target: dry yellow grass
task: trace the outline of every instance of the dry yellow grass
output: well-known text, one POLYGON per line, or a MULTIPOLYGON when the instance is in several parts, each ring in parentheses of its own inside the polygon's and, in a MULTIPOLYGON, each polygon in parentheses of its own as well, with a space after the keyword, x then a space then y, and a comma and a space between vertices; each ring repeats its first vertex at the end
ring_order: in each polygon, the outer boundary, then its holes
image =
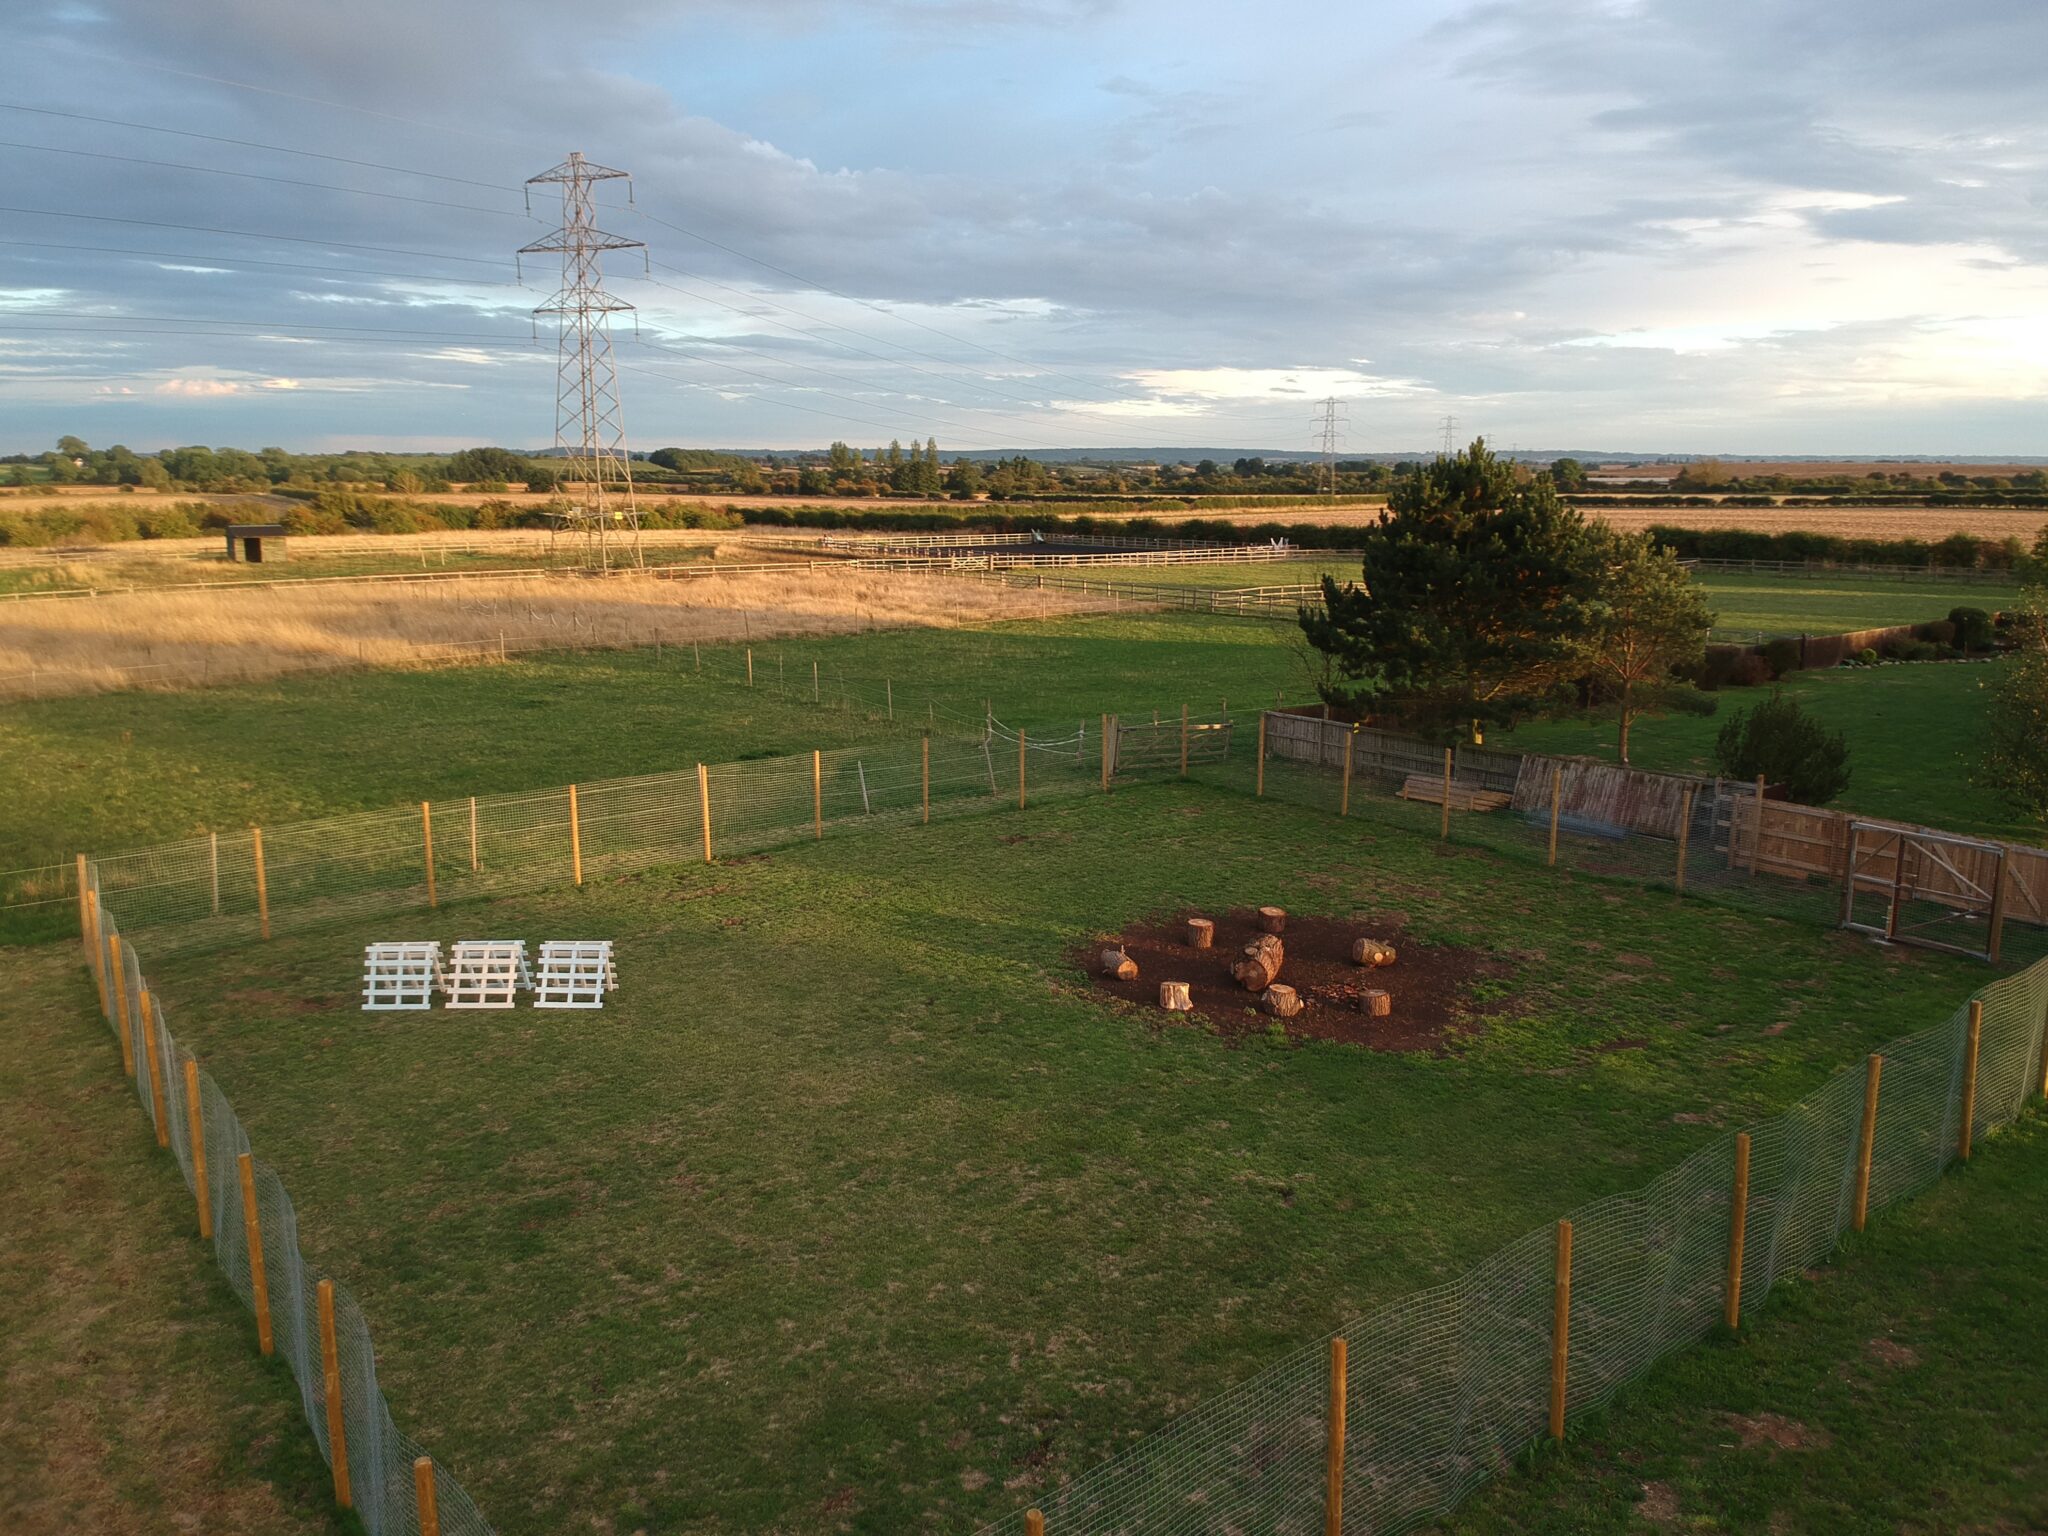
POLYGON ((607 579, 541 578, 441 585, 187 591, 170 588, 89 599, 0 604, 0 697, 28 697, 132 687, 177 688, 349 666, 442 665, 511 651, 723 642, 896 626, 937 626, 1094 611, 1109 600, 1066 592, 984 585, 946 576, 903 573, 794 570, 674 581, 638 576, 607 579))

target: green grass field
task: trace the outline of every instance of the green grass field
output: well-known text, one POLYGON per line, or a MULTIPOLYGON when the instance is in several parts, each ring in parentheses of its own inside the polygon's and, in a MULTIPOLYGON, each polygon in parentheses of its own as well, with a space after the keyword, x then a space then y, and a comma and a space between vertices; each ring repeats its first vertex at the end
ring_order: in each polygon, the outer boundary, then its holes
POLYGON ((296 1197, 307 1251, 349 1279, 377 1330, 381 1377, 400 1421, 448 1462, 502 1530, 954 1528, 1006 1511, 1371 1304, 1445 1278, 1575 1202, 1638 1185, 1730 1124, 1778 1108, 1875 1043, 1945 1015, 1982 973, 1964 963, 1564 877, 1360 822, 1193 786, 1158 785, 1015 813, 834 838, 719 868, 683 864, 555 893, 342 928, 150 967, 181 1036, 203 1057, 296 1197), (1069 957, 1076 946, 1150 911, 1273 901, 1301 912, 1406 918, 1411 941, 1469 945, 1507 969, 1475 986, 1468 1034, 1447 1057, 1225 1041, 1093 1001, 1069 957), (609 934, 620 944, 621 990, 603 1014, 364 1016, 355 1009, 362 941, 407 936, 609 934))
POLYGON ((1993 611, 2013 606, 2021 596, 2019 584, 1887 579, 1853 574, 1785 576, 1702 573, 1694 578, 1708 594, 1718 628, 1730 630, 1755 630, 1767 634, 1832 633, 1926 622, 1945 618, 1955 607, 1968 606, 1993 611))

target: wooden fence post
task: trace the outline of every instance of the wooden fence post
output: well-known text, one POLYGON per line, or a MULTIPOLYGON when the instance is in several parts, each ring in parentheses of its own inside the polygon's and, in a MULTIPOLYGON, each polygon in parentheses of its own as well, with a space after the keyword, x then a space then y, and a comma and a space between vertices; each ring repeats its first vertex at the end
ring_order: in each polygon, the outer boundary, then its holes
POLYGON ((1755 790, 1755 824, 1754 839, 1751 855, 1750 871, 1754 876, 1759 870, 1764 829, 1765 777, 1761 773, 1756 777, 1755 790))
POLYGON ((433 838, 430 802, 422 800, 421 808, 424 861, 428 899, 430 907, 438 906, 435 876, 433 838))
POLYGON ((1676 894, 1682 896, 1684 891, 1689 832, 1694 793, 1691 788, 1687 788, 1683 794, 1678 831, 1675 883, 1676 894))
POLYGON ((261 827, 251 825, 250 831, 255 883, 258 906, 261 937, 267 941, 271 936, 271 924, 267 894, 266 869, 261 827))
POLYGON ((1101 717, 1101 788, 1104 793, 1109 792, 1111 787, 1111 765, 1112 759, 1111 716, 1104 713, 1101 717))
POLYGON ((423 1455, 416 1458, 413 1465, 415 1486, 418 1532, 420 1536, 440 1536, 437 1491, 431 1458, 423 1455))
POLYGON ((200 1237, 210 1240, 213 1236, 213 1227, 210 1194, 205 1155, 205 1143, 199 1070, 196 1059, 188 1058, 184 1064, 184 1078, 191 1160, 200 1237))
POLYGON ((1442 807, 1440 837, 1447 840, 1450 827, 1450 807, 1453 773, 1453 758, 1454 748, 1446 747, 1444 755, 1444 761, 1442 807))
POLYGON ((1184 778, 1188 775, 1189 748, 1189 707, 1184 703, 1181 710, 1180 739, 1180 776, 1184 778))
POLYGON ((105 941, 103 937, 104 923, 97 891, 90 892, 91 933, 93 953, 91 967, 102 1017, 111 1017, 111 1011, 105 941))
POLYGON ((217 918, 221 912, 219 854, 219 839, 217 831, 208 831, 209 859, 210 914, 217 918))
POLYGON ((923 823, 928 824, 930 817, 930 737, 928 733, 921 738, 921 799, 923 823))
POLYGON ((121 1051, 124 1075, 133 1079, 135 1067, 132 1037, 131 1012, 120 936, 117 932, 108 939, 113 977, 112 988, 114 997, 117 1029, 121 1051))
POLYGON ((333 1282, 322 1278, 316 1288, 326 1420, 336 1504, 345 1509, 353 1507, 348 1461, 342 1387, 338 1357, 333 1282))
POLYGON ((885 679, 885 694, 886 716, 888 720, 893 722, 894 718, 893 701, 893 679, 885 679))
POLYGON ((706 766, 700 762, 696 766, 699 794, 704 863, 713 863, 711 812, 708 785, 708 772, 706 766))
POLYGON ((813 668, 813 699, 814 705, 821 703, 821 698, 819 674, 819 665, 814 659, 813 668))
POLYGON ((1044 1536, 1045 1528, 1045 1522, 1043 1513, 1035 1507, 1026 1512, 1025 1519, 1025 1526, 1026 1536, 1044 1536))
POLYGON ((158 1043, 152 995, 145 985, 142 992, 143 1049, 149 1088, 156 1143, 160 1149, 169 1149, 169 1125, 158 1043))
POLYGON ((1561 1220, 1557 1223, 1554 1289, 1553 1332, 1549 1426, 1551 1437, 1561 1441, 1564 1435, 1569 1347, 1573 1228, 1570 1220, 1561 1220))
POLYGON ((473 873, 478 872, 480 868, 477 798, 473 795, 468 798, 469 828, 469 852, 470 866, 473 873))
POLYGON ((1020 727, 1018 734, 1018 769, 1019 781, 1018 806, 1020 810, 1026 809, 1026 732, 1020 727))
POLYGON ((822 840, 822 782, 821 751, 814 749, 812 755, 813 802, 814 818, 814 840, 822 840))
POLYGON ((1731 1201, 1731 1222, 1724 1316, 1727 1327, 1733 1330, 1739 1326, 1750 1175, 1751 1137, 1745 1132, 1736 1137, 1734 1180, 1731 1201))
POLYGON ((1347 1340, 1340 1336, 1331 1339, 1326 1455, 1325 1536, 1342 1536, 1342 1512, 1347 1424, 1348 1368, 1347 1340))
POLYGON ((754 684, 754 676, 753 659, 751 647, 747 647, 745 651, 747 686, 751 688, 754 684))
POLYGON ((578 787, 573 783, 568 786, 568 811, 573 883, 579 887, 583 882, 582 859, 580 836, 580 817, 578 787))
POLYGON ((253 1308, 256 1316, 260 1353, 267 1357, 274 1353, 274 1338, 267 1282, 267 1270, 261 1232, 260 1214, 251 1154, 245 1152, 238 1155, 237 1162, 242 1201, 246 1243, 251 1279, 253 1308))
POLYGON ((2010 850, 2004 845, 2000 845, 1989 916, 1989 927, 1987 953, 1991 963, 1996 964, 2000 961, 2006 899, 2007 872, 2010 850))
POLYGON ((1556 865, 1561 798, 1561 765, 1554 763, 1550 801, 1547 864, 1552 867, 1556 865))
POLYGON ((1883 1059, 1880 1053, 1872 1053, 1868 1059, 1865 1096, 1859 1142, 1853 1204, 1853 1228, 1859 1232, 1865 1229, 1871 1180, 1873 1152, 1883 1059))
POLYGON ((1348 817, 1348 809, 1354 766, 1354 755, 1357 727, 1356 723, 1346 736, 1341 778, 1339 817, 1348 817))
POLYGON ((1257 797, 1263 797, 1264 767, 1266 755, 1267 718, 1265 711, 1261 710, 1258 720, 1257 741, 1257 758, 1255 792, 1257 797))
POLYGON ((1969 1006, 1964 1072, 1962 1088, 1958 1151, 1961 1160, 1968 1161, 1972 1156, 1973 1126, 1976 1103, 1982 1016, 1982 1000, 1973 999, 1969 1006))
POLYGON ((76 870, 75 883, 81 943, 86 955, 90 958, 92 947, 88 906, 88 881, 86 856, 81 852, 76 855, 75 866, 76 870))

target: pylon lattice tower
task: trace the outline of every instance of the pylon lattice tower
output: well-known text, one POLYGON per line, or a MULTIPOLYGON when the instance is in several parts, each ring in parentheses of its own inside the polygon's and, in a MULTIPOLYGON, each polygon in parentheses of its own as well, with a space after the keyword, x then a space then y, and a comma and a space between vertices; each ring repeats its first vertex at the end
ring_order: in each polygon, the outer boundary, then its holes
POLYGON ((1453 441, 1458 419, 1453 415, 1445 415, 1442 419, 1441 426, 1443 437, 1442 453, 1445 458, 1451 457, 1454 451, 1453 441))
POLYGON ((593 164, 574 151, 562 164, 528 179, 525 185, 558 184, 562 187, 562 226, 546 237, 520 248, 519 255, 559 253, 562 259, 562 286, 548 301, 532 310, 535 319, 548 314, 559 318, 559 340, 555 445, 565 451, 566 479, 579 505, 563 522, 584 534, 591 562, 607 569, 613 562, 615 537, 628 547, 617 557, 642 565, 637 513, 610 332, 610 316, 634 311, 635 306, 605 292, 600 258, 603 251, 645 249, 644 243, 610 234, 595 226, 592 190, 597 182, 626 179, 631 201, 630 173, 593 164))
POLYGON ((1342 401, 1333 396, 1324 399, 1320 404, 1322 414, 1318 420, 1318 440, 1320 456, 1319 479, 1325 497, 1334 497, 1336 488, 1336 470, 1335 459, 1342 428, 1349 421, 1338 414, 1342 401))

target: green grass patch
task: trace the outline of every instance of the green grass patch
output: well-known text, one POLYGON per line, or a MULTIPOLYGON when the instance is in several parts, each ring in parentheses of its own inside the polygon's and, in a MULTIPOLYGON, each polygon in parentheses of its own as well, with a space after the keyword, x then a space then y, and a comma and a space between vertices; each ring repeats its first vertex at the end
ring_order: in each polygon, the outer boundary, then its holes
POLYGON ((447 1461, 507 1536, 567 1529, 957 1529, 1012 1509, 1373 1304, 1441 1280, 1580 1201, 1638 1186, 1727 1128, 1780 1108, 1877 1043, 1943 1018, 1984 974, 1979 967, 1548 871, 1301 808, 1169 783, 1000 815, 842 836, 714 868, 682 863, 548 894, 358 925, 150 967, 174 1026, 213 1071, 297 1201, 308 1256, 335 1267, 364 1302, 397 1420, 447 1461), (1329 1045, 1241 1044, 1099 1004, 1068 957, 1075 946, 1149 912, 1266 902, 1333 916, 1406 920, 1410 942, 1471 946, 1498 962, 1447 1056, 1395 1055, 1329 1045), (355 1006, 363 941, 486 934, 614 937, 622 986, 603 1013, 361 1014, 355 1006))
POLYGON ((1944 620, 1955 607, 1968 606, 1993 611, 2015 605, 2021 596, 2018 583, 1969 583, 1920 579, 1890 579, 1844 572, 1833 576, 1817 573, 1795 576, 1701 573, 1694 578, 1706 591, 1720 629, 1753 630, 1769 635, 1826 634, 1944 620))

